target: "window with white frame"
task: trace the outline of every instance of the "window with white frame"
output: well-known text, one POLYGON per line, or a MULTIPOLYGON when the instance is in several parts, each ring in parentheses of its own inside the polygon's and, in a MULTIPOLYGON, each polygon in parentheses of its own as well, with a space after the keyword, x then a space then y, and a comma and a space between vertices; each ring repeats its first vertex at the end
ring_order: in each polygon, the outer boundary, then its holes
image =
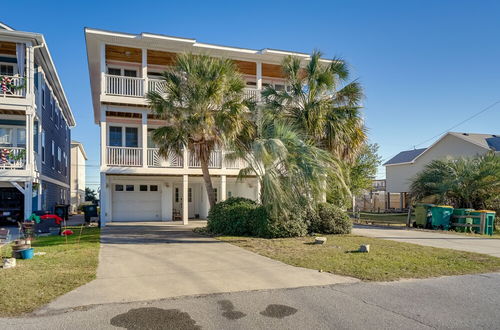
POLYGON ((42 163, 45 163, 45 132, 42 128, 41 135, 41 157, 42 163))
POLYGON ((5 76, 14 76, 15 73, 14 64, 4 63, 0 63, 0 75, 5 76))
POLYGON ((55 125, 58 130, 59 128, 59 110, 56 106, 55 111, 55 125))
POLYGON ((54 120, 55 116, 55 111, 54 100, 52 95, 50 95, 50 116, 51 120, 54 120))
POLYGON ((68 176, 67 175, 68 170, 67 172, 68 165, 66 152, 63 152, 63 162, 64 160, 63 164, 64 168, 63 172, 64 176, 68 176))
POLYGON ((46 108, 45 105, 46 98, 45 89, 42 88, 42 109, 45 109, 46 108))
POLYGON ((137 77, 137 71, 138 70, 129 68, 113 67, 108 67, 108 74, 111 75, 119 76, 132 77, 137 77))
POLYGON ((13 126, 0 126, 0 146, 17 147, 26 147, 26 131, 25 127, 16 126, 12 125, 13 126))
POLYGON ((61 156, 62 157, 61 149, 59 146, 57 149, 57 169, 60 173, 61 171, 61 166, 62 160, 61 156))
POLYGON ((51 144, 51 165, 52 169, 55 169, 55 143, 52 139, 51 144))

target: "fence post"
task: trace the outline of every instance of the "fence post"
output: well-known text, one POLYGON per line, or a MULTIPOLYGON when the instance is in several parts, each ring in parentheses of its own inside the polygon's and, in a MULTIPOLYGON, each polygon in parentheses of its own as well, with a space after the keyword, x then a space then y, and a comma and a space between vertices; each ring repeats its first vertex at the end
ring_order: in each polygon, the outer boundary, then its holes
POLYGON ((486 213, 481 213, 480 220, 480 232, 481 234, 485 234, 486 217, 486 213))

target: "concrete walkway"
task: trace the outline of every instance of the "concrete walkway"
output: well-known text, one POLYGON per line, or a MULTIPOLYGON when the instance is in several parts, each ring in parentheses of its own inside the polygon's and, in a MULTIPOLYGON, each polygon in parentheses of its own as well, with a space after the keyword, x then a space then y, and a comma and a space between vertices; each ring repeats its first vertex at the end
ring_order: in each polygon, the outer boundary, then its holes
POLYGON ((353 234, 358 235, 377 238, 404 242, 428 246, 486 254, 500 258, 500 239, 495 238, 479 237, 454 234, 450 234, 426 231, 410 229, 399 229, 388 227, 382 227, 362 226, 358 225, 353 228, 353 234))
POLYGON ((101 236, 101 248, 97 273, 97 279, 57 299, 38 312, 38 313, 87 305, 160 299, 179 296, 267 289, 287 288, 357 282, 356 279, 290 266, 253 253, 227 243, 221 242, 211 238, 198 235, 192 232, 193 226, 205 224, 204 222, 194 223, 188 226, 149 222, 151 223, 113 223, 103 229, 101 236))

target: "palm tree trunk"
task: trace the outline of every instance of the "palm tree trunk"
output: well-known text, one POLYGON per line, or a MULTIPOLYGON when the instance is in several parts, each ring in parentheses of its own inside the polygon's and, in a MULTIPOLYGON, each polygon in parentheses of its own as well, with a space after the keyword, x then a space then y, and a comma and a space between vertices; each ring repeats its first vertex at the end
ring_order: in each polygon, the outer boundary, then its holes
POLYGON ((209 160, 209 156, 205 154, 203 153, 205 152, 200 152, 200 162, 204 181, 210 206, 211 209, 216 203, 215 196, 215 191, 214 191, 208 167, 209 160))

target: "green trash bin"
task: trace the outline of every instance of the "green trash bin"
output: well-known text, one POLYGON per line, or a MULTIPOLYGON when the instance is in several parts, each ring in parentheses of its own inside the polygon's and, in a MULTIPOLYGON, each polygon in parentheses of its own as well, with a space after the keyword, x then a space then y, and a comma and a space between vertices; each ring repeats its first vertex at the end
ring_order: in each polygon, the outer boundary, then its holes
MULTIPOLYGON (((476 210, 478 211, 471 212, 471 215, 477 216, 481 216, 481 215, 486 213, 486 222, 484 228, 484 232, 481 231, 481 227, 474 227, 473 230, 476 233, 480 234, 493 235, 496 212, 495 211, 485 210, 476 210)), ((477 225, 481 225, 481 220, 479 217, 475 217, 474 219, 473 217, 473 223, 477 225)))
MULTIPOLYGON (((470 215, 470 213, 474 211, 474 209, 458 208, 457 208, 453 210, 453 216, 465 216, 470 215)), ((473 219, 471 218, 458 218, 455 222, 459 224, 471 224, 473 223, 473 219)), ((458 227, 454 227, 456 231, 461 232, 468 232, 472 231, 470 227, 466 227, 456 226, 458 227)))
POLYGON ((431 225, 433 229, 441 229, 448 230, 450 226, 451 215, 453 214, 453 207, 444 205, 439 205, 431 207, 431 211, 432 215, 431 225))
POLYGON ((416 227, 423 228, 427 228, 429 224, 429 221, 432 215, 430 211, 430 209, 435 205, 433 204, 426 204, 420 203, 422 204, 417 204, 415 208, 415 223, 416 227))

